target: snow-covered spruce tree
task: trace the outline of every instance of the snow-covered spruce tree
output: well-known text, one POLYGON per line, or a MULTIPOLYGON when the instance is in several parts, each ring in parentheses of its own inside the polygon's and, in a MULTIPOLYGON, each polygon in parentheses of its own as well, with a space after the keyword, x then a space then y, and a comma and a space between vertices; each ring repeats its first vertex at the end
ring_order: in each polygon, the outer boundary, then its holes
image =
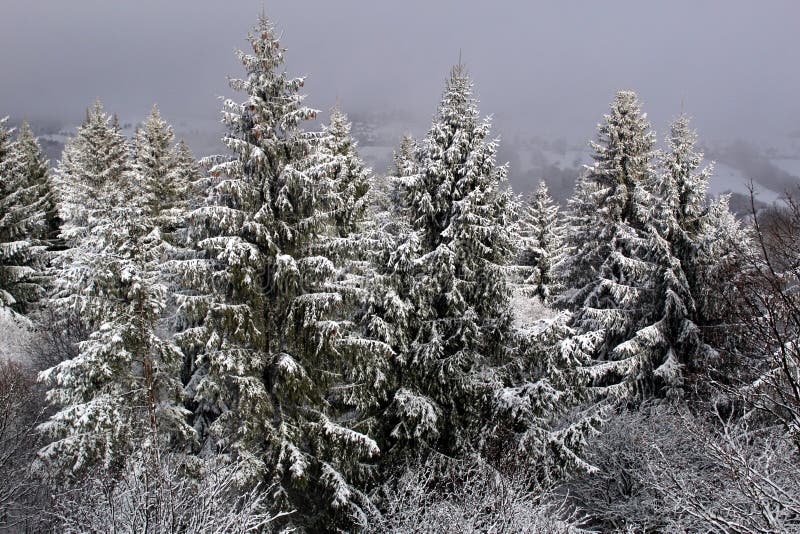
POLYGON ((730 213, 724 218, 727 206, 715 203, 712 211, 707 204, 706 191, 710 168, 699 170, 703 155, 695 151, 696 134, 691 130, 687 116, 681 116, 672 124, 667 151, 660 156, 660 171, 653 176, 654 182, 641 190, 644 200, 642 205, 646 213, 642 234, 646 238, 639 256, 652 264, 649 283, 642 284, 651 295, 640 315, 650 314, 651 325, 639 331, 630 343, 631 351, 639 351, 651 359, 639 373, 640 382, 650 382, 651 393, 675 398, 683 395, 686 376, 705 370, 718 353, 704 341, 700 326, 712 323, 719 314, 708 301, 708 294, 719 294, 725 283, 720 280, 720 272, 730 271, 739 250, 746 251, 748 239, 730 213))
MULTIPOLYGON (((417 172, 417 155, 418 145, 416 141, 410 134, 407 133, 402 136, 398 150, 393 153, 393 161, 395 168, 395 177, 406 177, 415 175, 417 172)), ((397 200, 401 200, 402 196, 399 192, 397 200)))
POLYGON ((99 100, 87 111, 86 117, 74 136, 66 144, 54 176, 54 183, 57 193, 59 215, 64 223, 61 234, 67 247, 77 246, 81 235, 89 232, 96 218, 100 218, 113 206, 130 197, 130 188, 122 181, 127 165, 127 147, 116 120, 105 112, 99 100))
POLYGON ((387 354, 389 349, 356 337, 350 322, 338 320, 343 297, 333 279, 338 270, 333 260, 317 253, 335 233, 332 214, 337 206, 335 174, 337 164, 315 145, 320 136, 304 133, 300 124, 317 113, 302 105, 303 78, 289 78, 282 69, 284 54, 272 23, 262 15, 249 37, 252 53, 238 52, 248 77, 230 80, 231 87, 247 96, 242 103, 226 100, 222 117, 230 132, 223 140, 234 156, 208 159, 212 180, 207 205, 192 213, 199 247, 207 253, 204 259, 187 262, 185 275, 196 293, 184 296, 183 307, 189 323, 178 339, 188 352, 199 352, 189 387, 195 422, 206 451, 231 455, 246 463, 242 483, 268 482, 277 508, 298 510, 288 520, 312 529, 351 528, 362 521, 367 498, 356 487, 370 476, 368 461, 379 453, 375 440, 349 427, 350 420, 336 408, 348 386, 344 378, 353 361, 368 352, 387 354))
POLYGON ((388 441, 394 453, 418 454, 431 448, 447 454, 462 454, 480 448, 480 432, 490 414, 493 395, 504 386, 500 367, 507 362, 511 326, 510 291, 506 283, 504 267, 514 252, 509 213, 510 193, 499 189, 506 176, 506 169, 495 165, 496 142, 486 140, 490 129, 488 120, 480 121, 471 82, 463 65, 459 64, 452 69, 435 119, 416 156, 417 174, 403 179, 405 200, 415 237, 404 252, 398 251, 399 276, 408 276, 404 271, 411 271, 414 277, 411 287, 417 330, 407 335, 411 345, 396 357, 397 387, 384 420, 391 425, 388 441), (417 257, 410 261, 404 258, 410 254, 417 257))
MULTIPOLYGON (((585 362, 568 359, 572 356, 559 349, 561 343, 573 333, 568 326, 570 314, 561 312, 548 317, 533 317, 531 322, 517 309, 514 332, 515 356, 504 369, 506 386, 495 394, 491 431, 493 438, 491 445, 502 460, 501 465, 521 467, 545 487, 562 477, 577 472, 594 472, 594 467, 582 459, 590 438, 596 435, 608 412, 607 407, 590 405, 587 409, 578 409, 586 399, 583 370, 585 362)), ((516 296, 515 303, 521 298, 529 300, 527 296, 516 296)))
POLYGON ((25 146, 11 140, 12 131, 5 126, 6 118, 0 121, 0 308, 9 307, 16 313, 27 313, 31 305, 44 295, 42 271, 44 267, 44 237, 47 231, 46 214, 48 195, 35 176, 28 176, 24 156, 19 150, 25 146))
POLYGON ((97 239, 92 233, 93 227, 107 223, 115 206, 135 197, 126 178, 128 161, 127 146, 116 119, 105 112, 97 100, 92 108, 87 109, 85 121, 77 128, 75 136, 68 140, 53 176, 53 188, 62 225, 58 240, 59 250, 51 258, 50 310, 52 310, 55 327, 63 331, 71 343, 86 340, 91 329, 100 325, 91 324, 92 316, 82 313, 83 290, 89 284, 93 274, 89 267, 91 257, 99 251, 97 239))
POLYGON ((316 209, 326 211, 321 232, 309 245, 305 253, 330 259, 335 271, 324 284, 326 291, 340 295, 340 302, 326 314, 327 321, 338 321, 348 329, 349 335, 338 337, 335 349, 347 358, 339 382, 329 395, 328 401, 336 413, 351 413, 349 418, 362 434, 373 435, 376 422, 374 410, 385 400, 388 388, 387 377, 391 347, 365 327, 363 320, 370 297, 383 292, 376 286, 377 272, 375 258, 391 245, 379 220, 368 220, 368 211, 374 198, 372 190, 373 178, 358 154, 356 141, 350 136, 350 125, 345 114, 335 108, 331 113, 331 123, 318 133, 308 134, 312 152, 297 166, 322 183, 320 199, 316 209))
POLYGON ((394 250, 396 243, 387 234, 387 229, 380 217, 370 218, 375 199, 374 178, 357 152, 357 144, 350 134, 350 125, 345 114, 336 107, 331 113, 330 125, 323 128, 321 135, 315 142, 313 154, 305 164, 328 169, 331 178, 330 199, 327 203, 333 208, 328 225, 331 235, 315 248, 319 253, 333 260, 337 271, 331 288, 342 295, 342 302, 338 309, 338 319, 348 323, 354 321, 350 338, 341 338, 340 343, 354 343, 343 352, 359 356, 351 359, 344 375, 344 381, 348 386, 332 397, 344 403, 339 409, 356 408, 359 420, 358 427, 361 432, 374 436, 374 411, 386 398, 388 389, 387 376, 391 352, 390 345, 364 327, 363 318, 377 287, 376 279, 379 275, 375 258, 390 247, 394 250))
POLYGON ((667 151, 662 154, 660 161, 659 183, 655 189, 665 211, 658 218, 661 222, 662 234, 666 235, 674 255, 681 265, 694 302, 694 308, 690 316, 699 327, 717 322, 721 319, 719 302, 712 302, 714 294, 732 281, 723 278, 739 268, 744 257, 750 250, 750 237, 728 208, 727 197, 723 196, 712 202, 707 196, 708 180, 712 173, 712 165, 700 169, 704 155, 696 150, 697 134, 689 125, 689 117, 682 114, 671 125, 667 151))
POLYGON ((173 145, 174 138, 173 129, 161 116, 158 108, 154 106, 149 117, 137 131, 131 143, 131 162, 127 180, 140 192, 141 198, 137 202, 144 206, 148 216, 153 218, 153 224, 159 228, 163 238, 172 245, 178 247, 182 244, 190 206, 193 200, 193 183, 199 178, 193 157, 184 142, 173 145))
POLYGON ((414 313, 413 282, 419 250, 417 235, 411 229, 406 202, 405 187, 415 180, 418 169, 416 165, 416 143, 410 135, 404 135, 399 148, 393 155, 394 165, 391 175, 386 177, 385 188, 381 192, 381 203, 372 203, 371 221, 373 225, 372 240, 373 270, 368 304, 362 316, 367 323, 370 336, 384 341, 399 353, 406 352, 415 331, 411 317, 414 313))
MULTIPOLYGON (((187 187, 172 151, 172 131, 155 109, 132 141, 130 165, 112 159, 110 182, 97 181, 94 190, 98 196, 114 186, 122 191, 107 192, 106 201, 124 200, 122 206, 77 205, 84 215, 87 226, 74 228, 72 247, 64 253, 68 261, 61 270, 59 302, 71 307, 64 312, 78 315, 88 330, 88 337, 79 343, 79 356, 42 373, 42 379, 51 383, 50 400, 61 408, 46 426, 56 440, 43 451, 43 456, 63 473, 79 471, 99 463, 106 469, 120 468, 124 459, 145 437, 144 450, 156 452, 166 444, 185 441, 192 436, 182 404, 182 386, 179 379, 184 354, 165 336, 165 312, 171 304, 174 285, 165 268, 180 250, 171 233, 185 220, 187 187)), ((95 112, 100 138, 108 119, 95 112)), ((119 131, 112 123, 106 133, 119 131)), ((85 172, 85 168, 78 166, 76 172, 85 172)))
POLYGON ((46 242, 47 246, 53 246, 58 237, 60 226, 55 197, 52 190, 52 182, 49 170, 49 162, 44 155, 40 145, 27 122, 23 121, 19 129, 13 146, 14 158, 14 165, 18 173, 26 178, 31 192, 31 202, 42 199, 46 225, 44 232, 38 237, 46 242))
MULTIPOLYGON (((718 338, 726 338, 724 331, 725 325, 731 320, 729 293, 740 281, 737 275, 750 266, 747 259, 755 254, 756 241, 752 227, 744 226, 741 220, 734 215, 729 206, 730 195, 720 195, 720 197, 709 201, 707 211, 702 220, 696 243, 696 258, 692 273, 693 293, 697 309, 698 325, 704 328, 712 327, 719 334, 718 338), (723 325, 723 330, 718 329, 723 325)), ((721 346, 715 342, 715 346, 721 346)))
POLYGON ((671 124, 667 151, 660 154, 660 168, 650 192, 654 195, 653 216, 647 227, 646 257, 658 267, 653 281, 655 325, 661 332, 661 343, 667 355, 664 363, 655 372, 671 397, 682 394, 677 387, 683 384, 686 370, 696 371, 714 355, 715 351, 702 340, 698 323, 702 321, 694 297, 702 292, 704 273, 709 266, 702 259, 703 236, 708 217, 706 194, 708 177, 712 171, 709 167, 699 170, 703 158, 702 154, 695 151, 696 133, 690 129, 688 116, 682 115, 671 124))
POLYGON ((521 238, 520 265, 530 270, 524 284, 531 286, 533 294, 539 297, 546 304, 560 292, 560 285, 554 269, 560 263, 564 253, 564 243, 563 228, 560 223, 558 206, 550 196, 546 185, 542 180, 537 190, 528 200, 527 204, 520 215, 520 234, 521 238))
MULTIPOLYGON (((403 179, 416 174, 416 142, 410 135, 406 134, 402 138, 400 146, 393 154, 393 167, 387 171, 387 176, 374 176, 370 187, 368 204, 370 209, 367 218, 368 226, 372 232, 372 237, 384 244, 387 253, 395 249, 404 238, 408 237, 410 230, 407 206, 404 205, 405 199, 403 192, 403 179)), ((387 265, 382 261, 376 261, 375 266, 379 268, 387 265)))
MULTIPOLYGON (((176 316, 176 295, 183 291, 180 273, 183 260, 198 257, 188 242, 189 212, 199 206, 199 173, 196 162, 187 145, 182 140, 173 146, 173 129, 161 116, 155 105, 149 117, 137 130, 131 142, 130 153, 130 168, 126 173, 126 180, 140 192, 137 201, 158 231, 159 238, 163 240, 164 255, 161 267, 162 279, 169 291, 165 315, 176 316)), ((181 369, 181 378, 185 383, 191 371, 194 354, 184 354, 181 369)), ((174 332, 177 325, 171 325, 170 329, 174 332)))
POLYGON ((687 249, 699 233, 703 218, 707 211, 707 200, 706 196, 709 178, 712 172, 712 167, 699 168, 703 161, 703 154, 696 150, 697 134, 689 125, 690 120, 687 115, 682 114, 670 124, 670 133, 667 139, 668 150, 659 155, 660 171, 655 191, 663 202, 661 206, 669 223, 661 219, 658 223, 668 226, 676 226, 681 235, 676 237, 683 241, 678 248, 682 260, 691 260, 691 252, 687 249))
POLYGON ((47 397, 59 409, 41 428, 54 439, 40 453, 42 460, 59 474, 68 476, 79 475, 93 467, 114 471, 124 467, 127 456, 140 444, 155 454, 163 446, 191 439, 192 430, 185 421, 188 414, 182 405, 182 386, 177 377, 183 356, 176 344, 158 335, 169 294, 161 272, 161 264, 168 252, 159 230, 143 206, 134 204, 116 209, 92 227, 90 235, 96 246, 81 254, 81 261, 86 262, 86 272, 68 271, 78 278, 67 281, 76 293, 72 295, 73 313, 80 313, 88 325, 95 325, 87 339, 79 342, 79 355, 41 373, 39 379, 51 386, 47 397))
MULTIPOLYGON (((364 234, 366 238, 365 248, 371 260, 363 278, 366 291, 355 317, 366 337, 380 341, 390 348, 395 355, 406 353, 417 331, 415 294, 413 290, 419 252, 419 244, 416 233, 412 232, 404 206, 403 181, 416 173, 414 143, 410 136, 404 136, 400 150, 394 154, 395 167, 390 171, 391 175, 371 187, 368 220, 364 234)), ((381 440, 381 449, 395 442, 397 435, 391 436, 393 427, 384 415, 387 404, 392 398, 388 395, 397 390, 397 365, 388 367, 379 388, 372 388, 372 403, 361 408, 362 425, 381 440)), ((392 465, 392 457, 382 454, 384 464, 392 465)))
POLYGON ((393 176, 389 181, 389 197, 395 218, 405 222, 408 218, 408 208, 403 187, 404 179, 418 174, 418 146, 416 140, 409 134, 405 134, 402 138, 398 150, 393 153, 394 172, 393 176))
POLYGON ((401 379, 404 366, 398 362, 409 350, 418 330, 417 299, 414 281, 418 271, 419 243, 414 233, 403 235, 394 233, 395 226, 390 223, 382 228, 373 241, 373 265, 368 280, 365 304, 356 316, 366 336, 384 343, 391 350, 386 354, 394 359, 394 364, 385 369, 378 366, 384 373, 380 388, 372 388, 372 404, 363 406, 361 414, 362 422, 378 439, 381 450, 386 449, 390 454, 382 453, 384 467, 396 467, 393 462, 398 458, 392 449, 402 455, 413 452, 417 439, 430 439, 429 432, 435 437, 439 432, 430 425, 435 409, 425 403, 420 404, 420 411, 406 414, 402 419, 384 417, 387 406, 391 401, 394 411, 405 408, 414 412, 415 395, 410 390, 403 388, 401 379))
POLYGON ((174 167, 172 171, 175 174, 173 180, 187 189, 183 192, 188 200, 188 207, 197 208, 202 202, 205 183, 197 161, 184 139, 180 139, 173 148, 173 153, 174 167))
POLYGON ((335 165, 334 190, 336 203, 333 207, 334 226, 338 231, 340 237, 346 237, 360 230, 359 224, 363 222, 368 205, 369 179, 370 171, 364 164, 357 152, 357 142, 350 136, 351 126, 346 115, 337 107, 331 110, 329 125, 323 127, 323 137, 316 147, 321 153, 329 155, 335 165))
POLYGON ((560 345, 567 360, 585 363, 592 383, 599 393, 620 397, 649 395, 656 392, 654 373, 665 364, 673 365, 665 350, 664 326, 657 311, 662 297, 655 288, 657 276, 663 272, 645 257, 657 233, 652 224, 655 199, 648 189, 654 178, 654 136, 634 92, 620 91, 599 129, 598 142, 592 144, 595 162, 580 178, 570 205, 569 227, 570 255, 563 265, 567 287, 573 289, 561 300, 575 311, 569 325, 575 332, 560 345))

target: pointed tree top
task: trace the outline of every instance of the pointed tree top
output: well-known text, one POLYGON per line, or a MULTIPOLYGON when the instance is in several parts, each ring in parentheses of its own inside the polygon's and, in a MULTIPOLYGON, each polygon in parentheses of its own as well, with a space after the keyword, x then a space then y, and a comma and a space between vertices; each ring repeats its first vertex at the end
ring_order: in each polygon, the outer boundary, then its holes
POLYGON ((538 186, 537 194, 540 194, 545 195, 549 194, 548 188, 546 183, 544 180, 540 180, 538 186))
POLYGON ((463 81, 467 80, 469 76, 466 65, 461 61, 461 56, 459 52, 459 62, 451 68, 451 81, 455 81, 458 80, 463 81))
POLYGON ((84 121, 84 125, 87 125, 101 123, 106 124, 109 120, 109 116, 105 111, 103 104, 99 97, 96 97, 94 103, 90 106, 86 108, 86 115, 84 121))
POLYGON ((23 119, 20 125, 18 133, 18 137, 27 137, 34 138, 33 133, 30 125, 27 120, 23 119))

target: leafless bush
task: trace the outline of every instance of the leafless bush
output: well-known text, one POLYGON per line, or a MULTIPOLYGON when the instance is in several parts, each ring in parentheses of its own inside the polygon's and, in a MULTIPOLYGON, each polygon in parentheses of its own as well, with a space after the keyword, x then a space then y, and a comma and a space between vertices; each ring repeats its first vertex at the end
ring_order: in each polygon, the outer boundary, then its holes
POLYGON ((7 360, 4 355, 0 354, 0 532, 20 532, 28 530, 35 521, 34 509, 40 486, 37 479, 31 474, 30 466, 39 444, 39 437, 35 429, 41 419, 44 403, 43 393, 36 383, 34 373, 24 365, 7 360))
POLYGON ((643 406, 639 411, 623 410, 613 415, 603 428, 602 433, 589 443, 586 449, 586 461, 598 469, 593 473, 578 473, 560 485, 556 492, 566 497, 585 527, 602 531, 659 531, 669 522, 669 512, 665 510, 662 497, 652 483, 650 465, 655 457, 655 447, 658 443, 669 457, 677 456, 689 446, 679 428, 679 422, 669 410, 661 406, 643 406))
POLYGON ((604 432, 590 448, 591 453, 587 459, 599 469, 596 474, 579 476, 563 484, 558 493, 566 495, 585 527, 610 532, 784 532, 800 530, 800 472, 797 455, 791 441, 780 428, 773 427, 754 430, 741 418, 693 415, 684 407, 663 404, 621 413, 610 422, 604 432))
POLYGON ((77 343, 87 338, 88 334, 84 322, 75 314, 66 314, 49 307, 38 311, 35 320, 36 327, 25 348, 25 355, 36 370, 42 370, 50 368, 62 362, 76 357, 79 353, 77 343))
POLYGON ((697 419, 683 417, 681 427, 692 446, 683 455, 665 454, 662 447, 655 445, 656 456, 650 460, 650 484, 662 496, 665 508, 673 512, 668 526, 670 530, 751 533, 778 532, 797 532, 800 528, 800 477, 799 458, 791 440, 780 429, 768 428, 753 431, 744 421, 719 420, 713 426, 697 419))
POLYGON ((392 533, 475 533, 479 532, 502 533, 532 532, 555 533, 580 532, 566 517, 564 504, 552 500, 552 494, 531 483, 531 478, 520 471, 512 475, 505 474, 480 460, 451 462, 447 476, 434 478, 433 473, 439 470, 441 465, 435 469, 431 462, 412 464, 396 479, 381 490, 382 515, 372 518, 370 531, 392 533))
POLYGON ((178 461, 178 457, 166 457, 155 470, 144 454, 138 454, 131 458, 122 476, 116 479, 100 474, 91 477, 78 486, 54 495, 54 507, 49 513, 58 525, 57 530, 66 534, 91 533, 177 533, 191 534, 210 533, 258 533, 271 531, 271 523, 285 514, 271 514, 268 489, 261 487, 242 492, 236 483, 239 466, 212 462, 203 465, 198 472, 194 472, 194 466, 178 461))
POLYGON ((747 270, 741 275, 735 295, 739 319, 743 332, 741 344, 736 352, 738 363, 744 370, 745 383, 738 386, 733 396, 747 409, 783 426, 800 451, 800 205, 788 195, 783 206, 762 214, 757 214, 753 203, 753 221, 759 252, 752 256, 747 270))

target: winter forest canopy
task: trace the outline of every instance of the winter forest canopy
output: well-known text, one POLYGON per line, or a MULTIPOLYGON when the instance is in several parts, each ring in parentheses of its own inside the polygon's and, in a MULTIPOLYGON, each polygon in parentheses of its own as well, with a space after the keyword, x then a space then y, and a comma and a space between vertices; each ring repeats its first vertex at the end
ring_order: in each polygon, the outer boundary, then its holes
POLYGON ((681 111, 658 138, 635 91, 613 94, 591 142, 592 160, 582 171, 566 204, 554 201, 543 181, 524 197, 510 189, 490 120, 480 111, 468 67, 460 61, 446 74, 440 102, 424 137, 399 136, 390 173, 367 168, 343 110, 320 111, 306 105, 305 78, 289 76, 280 31, 262 14, 252 29, 222 108, 225 154, 196 158, 155 107, 130 139, 99 100, 92 105, 52 167, 29 126, 0 126, 0 521, 3 532, 779 532, 800 530, 800 298, 800 208, 788 190, 780 203, 762 209, 753 196, 749 213, 735 216, 726 197, 707 193, 714 166, 706 164, 689 117, 681 111))

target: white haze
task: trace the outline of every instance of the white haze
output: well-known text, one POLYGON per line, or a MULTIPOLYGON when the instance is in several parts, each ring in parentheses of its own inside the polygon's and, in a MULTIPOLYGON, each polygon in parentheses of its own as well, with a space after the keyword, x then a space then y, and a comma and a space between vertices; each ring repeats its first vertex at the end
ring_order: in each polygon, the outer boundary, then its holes
MULTIPOLYGON (((617 88, 637 89, 655 126, 660 130, 684 105, 704 138, 757 140, 782 136, 800 127, 800 71, 798 67, 800 4, 792 0, 761 2, 744 1, 700 2, 689 0, 654 3, 635 1, 589 2, 482 2, 409 0, 404 2, 285 0, 266 2, 265 9, 285 33, 284 43, 289 49, 287 67, 292 74, 308 74, 309 104, 325 110, 338 99, 347 111, 400 111, 414 117, 406 122, 421 132, 435 108, 448 67, 458 59, 459 49, 474 78, 484 114, 493 114, 500 134, 564 137, 575 143, 589 139, 617 88)), ((123 117, 143 117, 156 101, 170 120, 216 119, 219 107, 217 96, 229 94, 225 77, 241 72, 233 54, 261 9, 262 1, 156 0, 125 2, 118 0, 3 0, 0 10, 0 73, 0 109, 16 117, 78 119, 96 96, 123 117)))

